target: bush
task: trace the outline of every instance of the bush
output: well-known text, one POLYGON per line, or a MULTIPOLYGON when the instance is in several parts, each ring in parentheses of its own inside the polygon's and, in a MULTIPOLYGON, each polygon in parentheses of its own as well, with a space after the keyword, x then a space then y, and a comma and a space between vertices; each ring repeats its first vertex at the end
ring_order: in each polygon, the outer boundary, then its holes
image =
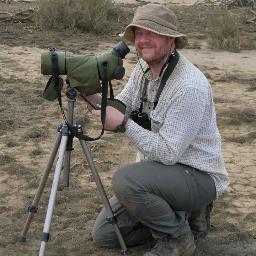
POLYGON ((49 29, 66 29, 86 31, 101 32, 108 32, 111 28, 111 20, 114 18, 111 16, 115 15, 115 8, 112 0, 38 0, 38 10, 35 19, 36 22, 39 27, 49 29))
POLYGON ((248 7, 246 6, 251 7, 255 7, 256 5, 256 1, 254 0, 222 0, 221 2, 228 5, 229 6, 233 6, 248 7))
POLYGON ((239 28, 237 22, 236 17, 230 13, 227 9, 223 9, 219 14, 213 16, 209 15, 208 20, 208 30, 209 42, 212 47, 220 49, 223 49, 235 51, 239 51, 241 47, 241 41, 239 28))

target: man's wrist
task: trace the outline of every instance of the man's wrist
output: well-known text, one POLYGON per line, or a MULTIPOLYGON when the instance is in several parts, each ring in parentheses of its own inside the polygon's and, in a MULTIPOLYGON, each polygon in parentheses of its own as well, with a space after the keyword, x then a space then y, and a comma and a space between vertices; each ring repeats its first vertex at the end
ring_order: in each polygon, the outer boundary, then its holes
POLYGON ((127 112, 124 116, 122 123, 116 127, 115 131, 118 132, 124 133, 126 130, 126 126, 130 116, 127 112))

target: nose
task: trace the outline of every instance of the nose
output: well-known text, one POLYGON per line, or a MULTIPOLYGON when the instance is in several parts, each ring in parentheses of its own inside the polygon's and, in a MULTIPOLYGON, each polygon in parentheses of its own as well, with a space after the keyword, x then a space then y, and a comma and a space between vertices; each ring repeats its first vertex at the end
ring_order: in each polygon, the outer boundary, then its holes
POLYGON ((146 34, 142 35, 142 37, 140 38, 140 42, 142 42, 142 43, 150 41, 150 37, 147 35, 146 34))
POLYGON ((135 40, 138 42, 142 43, 150 41, 150 37, 151 38, 149 33, 141 32, 137 33, 135 35, 135 40))

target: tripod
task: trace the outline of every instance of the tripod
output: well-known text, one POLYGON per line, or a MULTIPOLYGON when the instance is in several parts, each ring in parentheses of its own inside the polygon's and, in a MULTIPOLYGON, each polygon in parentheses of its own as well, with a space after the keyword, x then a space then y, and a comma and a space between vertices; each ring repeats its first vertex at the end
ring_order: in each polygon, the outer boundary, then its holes
MULTIPOLYGON (((44 256, 45 254, 46 244, 50 237, 50 228, 55 202, 62 166, 64 170, 64 185, 69 187, 69 181, 70 163, 73 140, 74 136, 69 128, 72 126, 72 131, 75 130, 77 134, 83 135, 82 126, 78 125, 73 126, 74 103, 78 94, 76 90, 71 88, 67 91, 68 107, 68 124, 66 123, 61 124, 58 128, 59 133, 54 145, 52 152, 48 161, 35 196, 31 204, 28 208, 29 213, 20 237, 20 241, 26 241, 26 236, 33 217, 38 208, 38 204, 54 161, 58 151, 59 151, 58 159, 56 164, 52 186, 47 209, 41 241, 39 256, 44 256)), ((85 140, 79 139, 79 140, 95 181, 108 216, 107 221, 112 224, 121 248, 121 254, 126 256, 127 248, 120 231, 115 217, 98 173, 96 168, 89 148, 85 140)))

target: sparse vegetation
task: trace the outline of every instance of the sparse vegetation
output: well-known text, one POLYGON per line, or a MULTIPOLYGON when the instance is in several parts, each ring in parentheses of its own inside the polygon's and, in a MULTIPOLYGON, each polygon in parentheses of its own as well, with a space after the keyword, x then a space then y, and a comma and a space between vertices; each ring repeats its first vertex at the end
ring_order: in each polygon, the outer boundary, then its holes
POLYGON ((241 46, 241 40, 239 28, 238 24, 237 19, 230 11, 225 8, 223 8, 221 12, 216 16, 217 15, 209 15, 208 22, 208 28, 209 44, 213 47, 219 49, 223 49, 237 52, 238 51, 240 50, 241 46))
POLYGON ((244 124, 242 123, 251 124, 255 123, 256 119, 256 113, 254 109, 250 108, 245 108, 247 109, 240 109, 242 110, 236 109, 231 109, 227 111, 222 111, 224 112, 219 113, 218 120, 219 125, 231 125, 238 126, 244 124))
POLYGON ((250 86, 249 89, 249 91, 252 91, 256 90, 256 79, 248 86, 250 86))
POLYGON ((66 29, 86 31, 97 32, 105 32, 111 29, 111 22, 114 18, 111 16, 115 15, 114 5, 111 0, 39 0, 38 5, 39 3, 38 11, 35 16, 35 20, 38 26, 42 28, 51 29, 66 29))
POLYGON ((235 136, 230 136, 232 137, 225 136, 225 141, 230 142, 238 143, 240 144, 249 143, 249 144, 254 142, 256 138, 256 132, 249 132, 249 133, 245 135, 235 136))
POLYGON ((254 7, 256 4, 255 0, 221 0, 223 1, 219 1, 227 5, 232 6, 230 5, 243 7, 245 6, 254 7))

